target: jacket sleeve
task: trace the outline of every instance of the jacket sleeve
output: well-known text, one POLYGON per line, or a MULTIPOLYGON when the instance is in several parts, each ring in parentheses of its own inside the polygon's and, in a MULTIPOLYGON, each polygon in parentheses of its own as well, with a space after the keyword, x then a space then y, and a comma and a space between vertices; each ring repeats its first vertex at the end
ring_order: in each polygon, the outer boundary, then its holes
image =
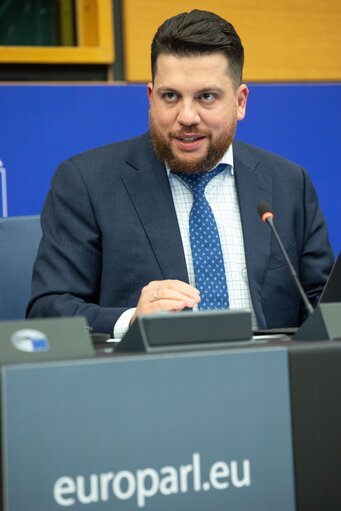
POLYGON ((299 271, 301 282, 313 306, 316 306, 332 267, 334 256, 329 242, 327 225, 322 212, 319 206, 317 195, 308 175, 303 171, 304 181, 305 219, 304 232, 304 239, 299 271))
POLYGON ((51 188, 44 205, 41 217, 43 235, 33 269, 32 288, 32 296, 26 311, 27 317, 84 316, 94 331, 112 334, 114 325, 126 308, 104 307, 99 304, 102 260, 101 233, 97 224, 89 191, 76 164, 71 159, 59 167, 53 179, 51 188))

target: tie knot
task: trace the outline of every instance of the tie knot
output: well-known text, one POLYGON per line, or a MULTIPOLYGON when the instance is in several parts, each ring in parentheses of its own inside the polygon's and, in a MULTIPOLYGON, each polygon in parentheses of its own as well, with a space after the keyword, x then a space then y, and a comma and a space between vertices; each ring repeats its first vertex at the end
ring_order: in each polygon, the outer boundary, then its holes
POLYGON ((220 173, 226 168, 226 164, 219 164, 216 168, 209 172, 203 172, 195 174, 179 173, 175 174, 184 182, 185 182, 192 192, 194 196, 199 193, 203 193, 207 185, 214 177, 220 173))

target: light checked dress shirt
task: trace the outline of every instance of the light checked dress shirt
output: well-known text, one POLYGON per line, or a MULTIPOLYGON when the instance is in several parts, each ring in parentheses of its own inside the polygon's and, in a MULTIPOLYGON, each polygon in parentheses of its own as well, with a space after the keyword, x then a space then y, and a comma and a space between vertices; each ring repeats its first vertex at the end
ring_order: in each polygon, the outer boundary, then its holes
MULTIPOLYGON (((227 164, 226 169, 211 180, 206 187, 205 195, 212 209, 218 228, 222 249, 227 280, 230 308, 251 311, 253 328, 258 327, 252 304, 249 288, 245 257, 244 242, 234 172, 232 144, 227 151, 219 163, 227 164)), ((182 180, 170 171, 166 166, 181 235, 190 285, 195 286, 195 280, 189 233, 189 216, 193 201, 192 192, 182 180)), ((114 338, 121 338, 128 329, 130 321, 136 309, 129 309, 123 313, 114 326, 114 338)))

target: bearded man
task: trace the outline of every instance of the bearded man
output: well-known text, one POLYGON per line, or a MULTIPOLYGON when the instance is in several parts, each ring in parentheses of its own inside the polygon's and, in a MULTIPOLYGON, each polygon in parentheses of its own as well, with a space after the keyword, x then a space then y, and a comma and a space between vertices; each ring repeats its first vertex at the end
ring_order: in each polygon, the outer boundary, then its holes
POLYGON ((331 269, 333 259, 325 222, 309 177, 301 167, 278 156, 234 140, 237 123, 245 116, 249 88, 242 81, 244 53, 240 38, 230 23, 211 12, 195 10, 172 17, 160 26, 152 42, 152 82, 148 84, 150 131, 139 137, 86 152, 63 163, 56 172, 42 214, 43 237, 34 268, 32 297, 27 309, 28 317, 41 317, 83 315, 94 330, 121 337, 139 314, 188 309, 231 308, 245 309, 251 312, 255 328, 293 327, 301 324, 304 315, 301 301, 276 242, 257 216, 257 204, 263 200, 270 202, 275 210, 277 228, 312 306, 316 304, 331 269))

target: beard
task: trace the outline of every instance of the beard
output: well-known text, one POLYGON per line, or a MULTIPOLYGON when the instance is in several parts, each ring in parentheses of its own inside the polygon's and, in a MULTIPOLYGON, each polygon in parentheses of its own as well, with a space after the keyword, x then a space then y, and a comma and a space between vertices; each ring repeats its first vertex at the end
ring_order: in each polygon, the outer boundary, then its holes
POLYGON ((209 171, 217 166, 231 144, 235 135, 237 124, 235 119, 229 127, 214 140, 211 131, 201 131, 192 127, 190 130, 191 134, 208 137, 208 147, 205 155, 201 158, 191 161, 176 156, 172 150, 171 143, 173 138, 184 136, 186 132, 182 131, 170 132, 167 137, 163 135, 154 122, 152 117, 150 117, 150 134, 154 149, 159 159, 167 164, 173 173, 183 173, 194 174, 209 171))

